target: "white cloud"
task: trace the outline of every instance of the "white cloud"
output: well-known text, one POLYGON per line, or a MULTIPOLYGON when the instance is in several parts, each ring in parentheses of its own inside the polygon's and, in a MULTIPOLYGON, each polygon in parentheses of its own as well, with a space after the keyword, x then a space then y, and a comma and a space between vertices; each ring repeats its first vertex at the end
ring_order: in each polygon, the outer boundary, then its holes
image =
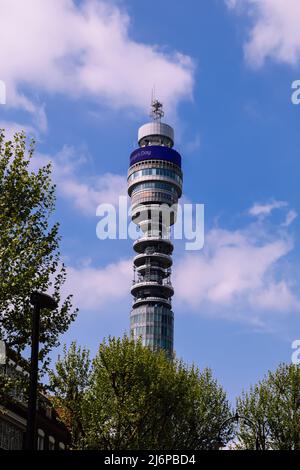
POLYGON ((251 27, 248 37, 244 47, 246 59, 252 66, 257 67, 262 66, 268 58, 276 61, 294 65, 298 63, 300 59, 300 4, 299 0, 225 0, 229 8, 234 9, 239 13, 245 13, 250 17, 251 27))
MULTIPOLYGON (((294 291, 294 281, 287 276, 282 268, 286 256, 293 250, 293 242, 291 237, 281 231, 272 236, 266 232, 262 233, 254 224, 243 229, 232 231, 219 228, 212 229, 207 235, 205 249, 197 254, 186 254, 182 259, 175 262, 173 277, 173 282, 175 289, 175 306, 176 312, 196 311, 201 314, 211 314, 232 320, 248 322, 260 327, 264 326, 267 318, 272 319, 272 314, 288 314, 292 312, 300 312, 300 299, 294 291)), ((89 260, 75 267, 69 267, 67 282, 65 286, 66 292, 74 292, 74 302, 80 309, 99 312, 109 303, 122 301, 130 296, 129 292, 132 278, 132 259, 125 259, 100 268, 92 267, 89 260)))
POLYGON ((286 281, 282 280, 280 282, 276 282, 270 283, 264 288, 250 296, 250 301, 254 307, 264 310, 271 311, 287 312, 292 311, 300 311, 300 299, 295 296, 292 291, 291 288, 286 281))
POLYGON ((186 308, 202 313, 213 312, 217 315, 232 318, 242 318, 247 321, 263 319, 267 312, 276 312, 289 313, 293 311, 300 311, 300 300, 294 292, 294 282, 284 274, 282 267, 286 257, 293 248, 292 238, 285 232, 273 228, 272 233, 268 233, 267 229, 256 223, 248 226, 244 229, 232 231, 219 228, 212 229, 206 236, 204 249, 197 254, 186 254, 181 261, 175 263, 174 272, 174 281, 176 296, 181 309, 186 308))
POLYGON ((290 210, 289 210, 286 216, 286 218, 284 222, 283 221, 282 226, 287 227, 296 219, 298 215, 296 211, 292 209, 290 210))
POLYGON ((36 131, 32 126, 24 124, 20 124, 12 121, 0 121, 0 129, 4 129, 5 131, 5 139, 6 141, 11 140, 13 140, 14 135, 16 132, 20 132, 25 131, 26 135, 28 138, 35 137, 36 135, 36 131))
POLYGON ((272 211, 276 209, 280 209, 288 206, 288 203, 285 201, 280 201, 274 200, 269 203, 264 204, 256 203, 249 209, 249 214, 253 216, 259 216, 264 217, 270 215, 272 211))
POLYGON ((291 225, 298 216, 297 212, 293 209, 288 209, 288 202, 284 201, 273 200, 267 203, 256 203, 249 209, 248 213, 253 216, 259 218, 257 219, 262 220, 271 215, 272 212, 277 209, 284 209, 286 214, 284 220, 281 224, 281 227, 287 227, 291 225))
POLYGON ((130 291, 132 276, 132 264, 131 260, 122 260, 116 263, 110 264, 103 268, 86 267, 80 268, 69 267, 67 279, 64 289, 66 294, 70 293, 74 293, 74 305, 80 309, 100 312, 103 307, 116 301, 122 300, 128 296, 130 291))
POLYGON ((76 179, 68 178, 60 181, 60 186, 59 193, 61 194, 66 198, 72 200, 74 205, 84 214, 89 215, 95 215, 97 206, 102 203, 106 204, 107 203, 117 205, 119 196, 126 194, 126 192, 122 192, 121 188, 126 179, 121 176, 107 173, 101 175, 97 178, 93 178, 92 181, 93 186, 89 184, 80 182, 76 179))
POLYGON ((62 150, 52 157, 40 154, 35 155, 34 160, 34 167, 37 168, 51 161, 53 168, 53 176, 54 180, 57 185, 57 191, 59 195, 68 200, 83 214, 87 216, 95 216, 97 206, 102 203, 107 203, 117 205, 119 201, 119 196, 123 196, 127 194, 127 184, 126 177, 115 174, 107 173, 96 176, 84 176, 82 170, 82 164, 87 163, 87 157, 69 146, 64 146, 62 150))
MULTIPOLYGON (((280 226, 269 228, 260 221, 237 230, 229 230, 218 228, 211 229, 206 236, 204 249, 196 254, 187 253, 180 259, 176 259, 173 271, 173 282, 175 289, 174 303, 177 312, 195 311, 203 315, 210 314, 236 321, 248 322, 258 327, 265 327, 267 321, 274 319, 273 314, 282 315, 300 312, 300 300, 290 267, 285 270, 288 264, 287 257, 294 248, 292 236, 280 226)), ((65 292, 74 292, 76 305, 83 310, 100 311, 108 302, 121 301, 129 297, 129 292, 132 276, 132 259, 118 261, 100 269, 90 266, 91 260, 85 260, 76 267, 70 267, 65 292)))
POLYGON ((126 13, 116 6, 100 0, 85 0, 80 3, 70 0, 0 0, 0 47, 1 79, 5 81, 7 86, 7 105, 21 107, 34 114, 38 113, 38 122, 42 129, 47 128, 43 105, 35 102, 40 92, 65 94, 74 98, 89 97, 100 103, 105 103, 115 107, 132 106, 145 111, 149 105, 151 90, 155 84, 160 97, 169 108, 174 107, 181 98, 191 98, 193 86, 193 74, 194 66, 191 58, 178 52, 167 53, 156 45, 149 45, 133 40, 130 36, 130 19, 126 13))

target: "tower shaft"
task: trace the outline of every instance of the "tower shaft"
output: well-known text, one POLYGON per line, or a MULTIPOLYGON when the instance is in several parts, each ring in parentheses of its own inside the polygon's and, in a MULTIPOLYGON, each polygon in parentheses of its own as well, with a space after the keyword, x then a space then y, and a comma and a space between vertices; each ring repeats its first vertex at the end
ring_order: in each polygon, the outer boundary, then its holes
POLYGON ((136 340, 140 336, 144 345, 149 346, 152 350, 163 349, 171 356, 173 351, 174 321, 171 299, 174 293, 171 281, 171 272, 173 245, 170 239, 170 228, 176 222, 177 204, 182 192, 181 155, 172 148, 174 144, 174 133, 172 127, 159 121, 163 114, 161 105, 156 100, 153 104, 153 114, 158 109, 159 116, 154 116, 154 121, 140 127, 138 135, 139 148, 131 153, 128 175, 128 193, 131 198, 131 218, 141 229, 143 233, 142 237, 134 242, 133 247, 137 255, 133 258, 134 272, 134 278, 131 290, 134 299, 130 316, 131 334, 136 340))

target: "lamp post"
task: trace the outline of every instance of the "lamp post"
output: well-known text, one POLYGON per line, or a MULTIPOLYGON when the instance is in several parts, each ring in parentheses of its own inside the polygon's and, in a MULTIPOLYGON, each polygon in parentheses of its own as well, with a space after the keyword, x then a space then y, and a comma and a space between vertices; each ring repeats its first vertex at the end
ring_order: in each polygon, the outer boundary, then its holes
POLYGON ((32 317, 32 332, 31 351, 30 374, 29 396, 28 407, 26 437, 26 450, 36 450, 36 412, 37 396, 38 374, 39 335, 40 327, 40 313, 41 309, 53 310, 58 307, 56 301, 49 295, 35 291, 31 295, 30 302, 33 306, 32 317))
POLYGON ((235 415, 227 419, 221 424, 218 435, 218 442, 219 448, 222 447, 221 432, 224 426, 228 423, 232 421, 236 421, 238 424, 239 420, 241 420, 245 421, 255 432, 255 450, 260 450, 260 448, 257 428, 255 424, 252 420, 245 416, 239 415, 236 411, 235 415))

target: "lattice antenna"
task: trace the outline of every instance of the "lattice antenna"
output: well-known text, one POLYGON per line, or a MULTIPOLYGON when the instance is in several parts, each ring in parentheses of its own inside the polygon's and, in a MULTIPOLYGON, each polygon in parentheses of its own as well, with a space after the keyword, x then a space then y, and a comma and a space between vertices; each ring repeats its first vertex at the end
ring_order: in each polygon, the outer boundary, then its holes
POLYGON ((152 90, 151 108, 150 117, 155 121, 161 121, 161 119, 164 115, 163 106, 163 104, 156 99, 155 96, 155 89, 152 90))

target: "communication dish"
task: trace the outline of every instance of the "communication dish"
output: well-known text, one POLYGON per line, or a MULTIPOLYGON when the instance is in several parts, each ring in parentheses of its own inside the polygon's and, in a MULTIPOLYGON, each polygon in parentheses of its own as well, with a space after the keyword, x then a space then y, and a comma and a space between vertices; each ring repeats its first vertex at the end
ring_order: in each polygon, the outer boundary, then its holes
POLYGON ((0 341, 0 365, 5 365, 6 363, 6 346, 4 341, 0 341))

